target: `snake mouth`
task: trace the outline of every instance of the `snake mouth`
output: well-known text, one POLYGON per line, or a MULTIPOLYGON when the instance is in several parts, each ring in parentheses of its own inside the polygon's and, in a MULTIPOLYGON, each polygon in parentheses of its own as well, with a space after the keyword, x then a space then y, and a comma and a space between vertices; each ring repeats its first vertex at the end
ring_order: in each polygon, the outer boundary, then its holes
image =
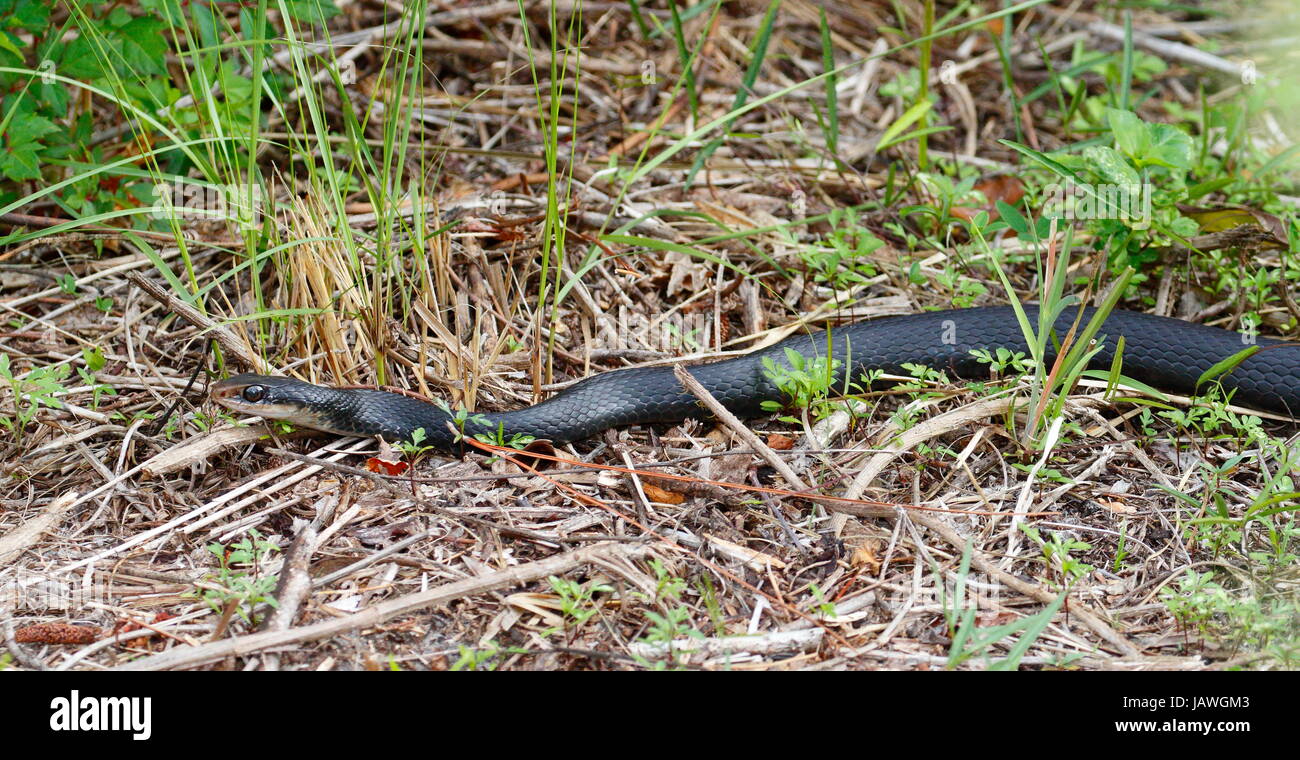
POLYGON ((251 382, 239 382, 228 379, 214 384, 209 391, 209 398, 216 403, 232 411, 259 416, 269 419, 285 420, 309 425, 314 416, 303 404, 294 402, 273 400, 261 394, 251 394, 248 390, 262 387, 251 382), (250 400, 253 396, 258 396, 257 400, 250 400))

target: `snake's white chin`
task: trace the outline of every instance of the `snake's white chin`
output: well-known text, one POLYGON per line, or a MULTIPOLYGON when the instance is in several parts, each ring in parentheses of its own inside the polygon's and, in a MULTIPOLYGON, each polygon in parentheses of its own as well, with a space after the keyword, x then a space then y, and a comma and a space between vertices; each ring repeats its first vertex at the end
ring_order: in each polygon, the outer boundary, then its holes
POLYGON ((294 417, 301 415, 301 410, 299 406, 287 404, 253 403, 245 402, 235 398, 228 399, 213 399, 220 405, 234 412, 259 416, 267 419, 286 420, 292 421, 294 417))

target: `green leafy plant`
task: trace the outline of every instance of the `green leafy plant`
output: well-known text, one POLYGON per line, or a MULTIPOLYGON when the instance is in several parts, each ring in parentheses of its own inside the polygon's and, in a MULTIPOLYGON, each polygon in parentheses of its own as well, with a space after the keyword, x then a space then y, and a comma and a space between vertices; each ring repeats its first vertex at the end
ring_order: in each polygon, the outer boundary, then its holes
POLYGON ((553 590, 561 600, 562 629, 553 628, 543 631, 542 636, 549 636, 562 630, 569 635, 598 612, 594 598, 596 594, 609 593, 615 590, 611 586, 590 582, 584 584, 555 576, 549 576, 547 580, 553 590))
POLYGON ((1203 644, 1210 643, 1227 648, 1231 652, 1243 650, 1267 652, 1283 666, 1294 667, 1300 659, 1300 607, 1293 594, 1279 594, 1272 591, 1260 594, 1252 594, 1248 588, 1230 589, 1218 582, 1214 570, 1200 572, 1190 569, 1175 582, 1160 589, 1160 600, 1183 628, 1185 633, 1195 632, 1203 644))
POLYGON ((504 647, 497 643, 495 639, 490 639, 485 647, 481 648, 462 646, 458 647, 458 659, 449 667, 453 671, 494 671, 500 666, 502 657, 513 654, 526 654, 528 650, 515 647, 504 647))
POLYGON ((40 409, 44 407, 56 409, 62 408, 63 404, 57 397, 66 391, 62 383, 70 375, 70 367, 66 364, 35 367, 20 375, 14 375, 8 354, 0 354, 0 381, 7 385, 12 398, 13 408, 12 414, 0 409, 0 425, 9 430, 20 444, 26 429, 35 419, 40 409))
MULTIPOLYGON (((692 613, 690 607, 680 602, 687 585, 685 580, 672 574, 660 559, 655 558, 649 562, 656 578, 656 589, 653 599, 634 591, 635 596, 658 605, 659 611, 646 609, 645 614, 650 623, 641 639, 644 643, 664 645, 668 647, 670 662, 664 665, 677 664, 677 655, 673 650, 674 641, 684 638, 703 639, 705 635, 691 624, 692 613)), ((642 664, 655 667, 638 657, 642 664)))
POLYGON ((479 433, 475 435, 476 440, 496 446, 523 450, 537 438, 533 435, 522 433, 506 433, 503 422, 498 422, 498 426, 489 433, 479 433))
POLYGON ((702 346, 699 340, 699 328, 694 328, 685 331, 677 325, 670 322, 666 322, 664 327, 669 336, 671 345, 693 352, 701 350, 702 346))
POLYGON ((1084 221, 1086 227, 1104 241, 1112 271, 1118 273, 1131 266, 1136 272, 1133 285, 1144 281, 1148 265, 1155 261, 1153 246, 1186 240, 1200 229, 1196 221, 1182 214, 1177 205, 1188 200, 1188 178, 1195 160, 1193 139, 1175 125, 1145 122, 1132 112, 1121 108, 1106 107, 1103 120, 1112 137, 1114 146, 1090 144, 1075 152, 1067 151, 1046 154, 1009 141, 1003 141, 1067 184, 1047 186, 1053 191, 1042 198, 1049 214, 1084 221))
MULTIPOLYGON (((436 404, 439 408, 450 416, 454 431, 453 442, 461 442, 467 435, 466 428, 469 423, 481 428, 490 425, 485 415, 470 412, 462 407, 453 411, 445 400, 437 400, 436 404)), ((423 433, 420 439, 423 440, 423 433)))
POLYGON ((1009 371, 1013 374, 1018 375, 1024 374, 1032 370, 1032 365, 1026 358, 1024 352, 1017 351, 1013 352, 1003 347, 999 347, 993 352, 983 349, 973 349, 970 353, 981 363, 988 365, 996 374, 1001 375, 1009 371))
POLYGON ((890 417, 891 421, 901 432, 911 428, 917 423, 920 413, 918 405, 914 402, 940 397, 942 394, 934 390, 935 386, 947 385, 949 381, 946 373, 916 363, 903 363, 902 368, 913 378, 898 383, 895 389, 906 393, 911 403, 904 404, 894 411, 890 417))
POLYGON ((421 427, 413 430, 410 439, 405 441, 398 441, 395 445, 397 449, 414 462, 435 448, 432 446, 428 446, 422 445, 427 436, 425 428, 421 427))
POLYGON ((1038 529, 1025 523, 1019 523, 1019 529, 1040 547, 1045 565, 1059 574, 1062 585, 1067 587, 1094 570, 1094 567, 1080 560, 1075 556, 1076 552, 1091 551, 1091 544, 1069 537, 1058 531, 1052 531, 1050 538, 1044 539, 1038 529))
POLYGON ((815 600, 814 609, 817 612, 829 618, 836 618, 836 608, 834 603, 826 599, 824 591, 815 583, 809 583, 809 591, 815 600))
MULTIPOLYGON (((762 357, 763 374, 775 385, 788 400, 786 405, 776 401, 762 401, 762 408, 773 413, 788 405, 805 410, 818 402, 826 400, 834 383, 835 374, 841 365, 840 360, 821 355, 810 359, 791 348, 785 348, 786 365, 767 357, 762 357)), ((790 422, 799 422, 792 418, 782 418, 790 422)))
POLYGON ((1114 383, 1118 377, 1123 351, 1122 338, 1116 348, 1116 355, 1110 374, 1088 369, 1089 362, 1105 347, 1098 332, 1131 280, 1133 268, 1127 268, 1110 284, 1110 291, 1086 321, 1077 310, 1078 300, 1064 293, 1074 232, 1073 227, 1066 226, 1062 243, 1055 240, 1053 226, 1046 218, 1032 224, 1014 207, 998 200, 999 221, 991 223, 986 212, 979 212, 967 227, 977 246, 985 253, 992 271, 1003 285, 1029 350, 1027 365, 1034 369, 1029 384, 1030 416, 1020 438, 1027 447, 1036 447, 1049 442, 1051 435, 1039 437, 1044 430, 1051 431, 1054 426, 1047 423, 1061 418, 1068 394, 1082 377, 1100 377, 1114 383), (1029 243, 1044 255, 1038 262, 1040 284, 1036 319, 1032 323, 1009 277, 1002 256, 987 243, 986 235, 1002 229, 1012 229, 1021 240, 1029 243), (1058 334, 1057 319, 1074 313, 1076 322, 1063 334, 1058 334))
MULTIPOLYGON (((878 273, 870 257, 884 242, 859 224, 856 210, 849 208, 838 208, 830 211, 828 220, 832 228, 828 238, 813 244, 801 245, 796 248, 800 260, 816 282, 828 285, 838 290, 864 283, 878 273)), ((786 230, 787 236, 792 234, 786 230)))
POLYGON ((204 585, 190 595, 196 595, 216 612, 231 610, 247 623, 253 623, 250 615, 258 604, 266 603, 274 609, 279 604, 271 595, 278 581, 277 574, 263 575, 260 568, 279 548, 275 543, 266 539, 255 529, 250 529, 248 537, 232 544, 228 547, 218 543, 209 544, 206 549, 217 558, 219 568, 216 574, 208 576, 204 585))
POLYGON ((110 386, 98 381, 95 374, 104 368, 106 361, 99 346, 83 347, 81 353, 85 367, 78 367, 77 371, 82 380, 91 387, 92 397, 92 408, 98 408, 101 397, 107 395, 116 395, 116 390, 110 386))

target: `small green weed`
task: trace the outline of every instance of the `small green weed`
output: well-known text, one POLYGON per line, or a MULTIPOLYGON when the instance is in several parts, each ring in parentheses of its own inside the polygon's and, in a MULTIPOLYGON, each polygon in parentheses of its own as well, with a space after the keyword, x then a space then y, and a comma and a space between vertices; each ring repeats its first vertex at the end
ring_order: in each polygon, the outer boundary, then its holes
POLYGON ((250 614, 257 605, 265 603, 274 608, 279 605, 271 595, 278 581, 278 575, 261 575, 260 568, 279 548, 275 543, 265 539, 256 529, 251 529, 247 537, 227 547, 218 543, 209 544, 206 549, 217 558, 219 568, 217 574, 208 576, 206 585, 188 595, 199 597, 216 612, 221 613, 231 608, 247 623, 252 624, 250 614))
POLYGON ((1018 528, 1041 548, 1045 565, 1058 573, 1062 586, 1068 586, 1094 570, 1094 567, 1078 559, 1074 554, 1092 550, 1091 544, 1065 536, 1062 532, 1052 531, 1050 539, 1044 539, 1038 529, 1022 522, 1018 528))
POLYGON ((611 586, 589 582, 585 584, 551 575, 547 581, 561 600, 562 628, 553 628, 543 631, 541 635, 545 637, 562 631, 569 635, 597 613, 598 609, 594 598, 596 594, 609 593, 615 590, 611 586))
POLYGON ((20 375, 14 375, 8 354, 0 354, 0 381, 7 385, 13 399, 13 413, 0 411, 0 425, 9 430, 20 445, 27 428, 34 420, 42 407, 60 409, 64 404, 56 397, 66 390, 63 385, 71 370, 67 364, 35 367, 20 375))

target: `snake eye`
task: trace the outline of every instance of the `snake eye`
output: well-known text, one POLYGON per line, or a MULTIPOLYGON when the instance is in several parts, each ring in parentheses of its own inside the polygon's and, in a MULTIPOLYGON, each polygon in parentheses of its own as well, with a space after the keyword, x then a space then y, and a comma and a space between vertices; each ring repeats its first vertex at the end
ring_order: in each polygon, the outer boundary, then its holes
POLYGON ((241 395, 244 400, 251 403, 255 403, 261 401, 265 395, 265 390, 263 386, 257 385, 251 385, 244 388, 241 395))

